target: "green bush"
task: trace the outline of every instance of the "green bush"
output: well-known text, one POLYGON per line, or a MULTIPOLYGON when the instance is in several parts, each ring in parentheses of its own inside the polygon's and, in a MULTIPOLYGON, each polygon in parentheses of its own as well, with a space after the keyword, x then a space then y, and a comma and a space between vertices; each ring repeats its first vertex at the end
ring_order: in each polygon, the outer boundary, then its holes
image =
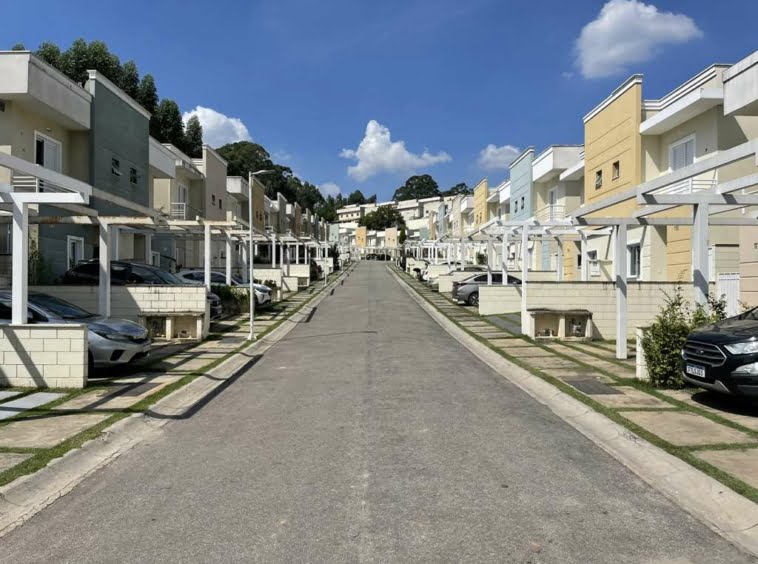
POLYGON ((224 313, 229 314, 238 314, 249 310, 249 302, 248 289, 243 287, 232 287, 225 285, 211 285, 211 291, 219 297, 221 301, 224 313))
POLYGON ((682 288, 678 285, 672 294, 666 294, 665 304, 657 315, 654 322, 643 334, 642 347, 651 383, 656 387, 677 389, 685 386, 681 375, 682 365, 681 351, 689 333, 699 327, 722 320, 726 317, 726 303, 723 297, 718 298, 709 295, 707 309, 700 304, 693 306, 683 297, 682 288))

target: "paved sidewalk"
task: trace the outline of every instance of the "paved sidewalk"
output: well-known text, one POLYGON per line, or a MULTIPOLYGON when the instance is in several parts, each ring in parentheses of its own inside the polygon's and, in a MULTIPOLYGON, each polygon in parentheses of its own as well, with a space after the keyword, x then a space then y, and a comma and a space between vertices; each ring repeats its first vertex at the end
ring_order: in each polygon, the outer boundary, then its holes
POLYGON ((413 289, 450 319, 510 360, 561 387, 660 447, 692 464, 753 501, 758 503, 758 406, 742 399, 720 396, 697 390, 659 390, 635 378, 634 345, 630 346, 630 360, 615 359, 615 343, 535 341, 520 335, 520 320, 517 314, 481 317, 475 308, 455 304, 450 297, 440 294, 399 269, 395 269, 413 289))
MULTIPOLYGON (((249 331, 247 314, 212 322, 209 338, 201 343, 158 342, 150 358, 127 367, 98 371, 85 389, 76 391, 15 389, 0 391, 0 486, 40 468, 56 457, 92 438, 120 419, 135 413, 143 412, 153 403, 170 392, 204 375, 206 371, 246 345, 249 331), (115 375, 101 377, 109 372, 115 375)), ((323 287, 315 284, 303 291, 285 296, 284 301, 256 311, 255 332, 257 337, 266 334, 319 292, 323 287)))

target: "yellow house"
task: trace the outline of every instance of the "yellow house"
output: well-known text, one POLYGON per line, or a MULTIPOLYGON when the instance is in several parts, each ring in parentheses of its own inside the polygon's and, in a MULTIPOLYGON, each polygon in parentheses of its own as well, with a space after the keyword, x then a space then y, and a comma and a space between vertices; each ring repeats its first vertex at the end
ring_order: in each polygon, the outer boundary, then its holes
POLYGON ((488 221, 488 206, 487 202, 489 195, 488 179, 484 178, 473 188, 473 220, 472 227, 476 229, 488 221))
POLYGON ((367 228, 364 226, 359 226, 355 232, 355 236, 356 246, 360 248, 365 248, 367 245, 367 228))

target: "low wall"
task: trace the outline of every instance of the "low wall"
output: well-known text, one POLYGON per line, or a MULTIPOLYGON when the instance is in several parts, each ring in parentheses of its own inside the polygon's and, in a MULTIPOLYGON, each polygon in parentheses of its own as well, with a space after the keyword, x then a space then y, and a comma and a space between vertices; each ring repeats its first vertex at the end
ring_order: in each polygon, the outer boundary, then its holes
MULTIPOLYGON (((544 281, 557 281, 557 271, 529 271, 527 281, 539 282, 544 281)), ((516 271, 509 271, 509 274, 516 277, 520 279, 522 278, 522 273, 520 269, 516 271)))
MULTIPOLYGON (((205 314, 207 305, 206 290, 204 286, 184 285, 179 286, 148 285, 144 286, 111 286, 111 317, 138 321, 141 315, 155 315, 175 313, 198 313, 205 314)), ((42 292, 65 300, 93 313, 98 313, 98 286, 76 286, 57 285, 29 287, 29 292, 42 292)))
POLYGON ((282 276, 282 283, 281 287, 284 292, 297 292, 299 289, 298 284, 299 286, 299 278, 292 276, 282 276))
POLYGON ((292 277, 300 279, 302 286, 308 286, 310 283, 310 264, 293 264, 285 265, 282 269, 284 277, 292 277))
POLYGON ((479 288, 479 315, 492 315, 508 313, 517 313, 521 311, 522 300, 521 293, 521 287, 518 285, 501 285, 494 284, 490 286, 484 285, 479 288))
POLYGON ((435 264, 430 264, 427 268, 428 273, 430 277, 435 277, 439 275, 446 274, 454 267, 446 264, 433 265, 435 264))
POLYGON ((7 386, 42 388, 84 388, 87 382, 88 363, 87 359, 88 343, 87 328, 83 325, 7 325, 0 327, 0 385, 7 386))
POLYGON ((281 288, 282 284, 282 272, 281 268, 261 267, 255 264, 254 269, 254 275, 255 279, 261 281, 261 283, 265 283, 265 281, 273 281, 276 285, 276 286, 281 288))
MULTIPOLYGON (((527 287, 527 308, 559 308, 586 309, 593 313, 593 334, 595 338, 616 339, 616 284, 609 282, 528 282, 527 287)), ((627 336, 632 339, 637 327, 650 325, 665 302, 664 292, 671 294, 679 283, 676 282, 627 282, 627 336)), ((692 294, 685 289, 685 296, 689 299, 692 294)))

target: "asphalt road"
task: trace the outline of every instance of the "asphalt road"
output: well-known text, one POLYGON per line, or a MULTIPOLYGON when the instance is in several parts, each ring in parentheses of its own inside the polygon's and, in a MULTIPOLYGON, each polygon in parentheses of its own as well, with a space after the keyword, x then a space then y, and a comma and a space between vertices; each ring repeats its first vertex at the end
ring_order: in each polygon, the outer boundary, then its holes
POLYGON ((0 562, 390 562, 731 563, 752 561, 660 495, 546 409, 478 361, 425 314, 393 280, 382 263, 364 263, 320 305, 310 321, 297 327, 253 368, 191 418, 166 425, 159 438, 124 455, 0 542, 0 562))

